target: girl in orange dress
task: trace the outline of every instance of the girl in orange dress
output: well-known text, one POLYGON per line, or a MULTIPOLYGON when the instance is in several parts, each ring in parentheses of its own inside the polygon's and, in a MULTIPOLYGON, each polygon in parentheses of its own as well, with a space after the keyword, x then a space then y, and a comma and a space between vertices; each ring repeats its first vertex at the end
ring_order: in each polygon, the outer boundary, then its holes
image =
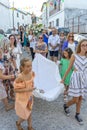
POLYGON ((14 90, 16 94, 15 105, 16 114, 17 114, 19 118, 17 122, 16 120, 16 125, 18 129, 19 130, 23 130, 22 126, 21 128, 21 123, 26 120, 28 121, 28 130, 35 130, 32 127, 32 120, 31 115, 33 103, 33 95, 32 93, 35 88, 34 87, 33 80, 34 82, 34 73, 32 71, 32 64, 30 60, 25 58, 23 59, 22 59, 20 63, 21 63, 20 66, 21 72, 18 76, 14 82, 14 90))

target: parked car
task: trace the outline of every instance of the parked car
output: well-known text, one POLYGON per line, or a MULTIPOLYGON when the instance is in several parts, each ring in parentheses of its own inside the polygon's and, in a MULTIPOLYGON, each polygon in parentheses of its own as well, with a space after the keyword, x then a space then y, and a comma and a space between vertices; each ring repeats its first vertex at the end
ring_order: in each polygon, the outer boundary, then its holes
POLYGON ((63 32, 66 36, 70 31, 70 29, 68 28, 60 27, 62 28, 58 28, 58 33, 59 33, 63 32))
POLYGON ((5 34, 6 37, 9 37, 11 35, 12 31, 12 29, 8 29, 5 34))
POLYGON ((0 34, 4 35, 5 33, 3 29, 0 29, 0 34))
POLYGON ((79 41, 78 42, 83 39, 87 39, 87 37, 77 34, 74 34, 74 37, 75 41, 79 41))

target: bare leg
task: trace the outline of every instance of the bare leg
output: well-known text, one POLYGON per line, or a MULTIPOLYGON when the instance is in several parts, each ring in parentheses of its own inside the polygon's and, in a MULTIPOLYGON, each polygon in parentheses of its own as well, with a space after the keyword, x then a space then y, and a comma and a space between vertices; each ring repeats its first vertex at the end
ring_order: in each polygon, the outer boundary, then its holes
POLYGON ((64 95, 68 95, 68 89, 70 87, 65 85, 64 95))
POLYGON ((54 62, 57 62, 58 58, 59 57, 54 57, 53 61, 54 59, 54 62))
POLYGON ((2 99, 2 100, 6 108, 8 106, 8 102, 7 98, 6 98, 2 99))
POLYGON ((31 113, 30 115, 27 121, 28 121, 28 130, 34 130, 32 127, 32 118, 31 113))
POLYGON ((73 97, 73 99, 72 99, 68 102, 66 104, 67 108, 68 107, 74 104, 77 104, 79 100, 79 97, 73 97))
POLYGON ((18 122, 17 120, 18 124, 20 124, 25 120, 19 117, 18 122))
POLYGON ((25 120, 19 117, 18 121, 16 121, 16 125, 18 130, 23 130, 22 126, 21 128, 21 123, 25 120))
POLYGON ((8 111, 14 108, 14 107, 13 103, 12 105, 9 105, 8 100, 9 99, 6 98, 2 99, 2 100, 5 106, 6 111, 8 111))
POLYGON ((50 60, 53 61, 54 61, 53 56, 50 56, 50 60))
POLYGON ((82 100, 82 96, 80 96, 78 102, 77 104, 76 102, 76 113, 80 113, 80 111, 82 100))

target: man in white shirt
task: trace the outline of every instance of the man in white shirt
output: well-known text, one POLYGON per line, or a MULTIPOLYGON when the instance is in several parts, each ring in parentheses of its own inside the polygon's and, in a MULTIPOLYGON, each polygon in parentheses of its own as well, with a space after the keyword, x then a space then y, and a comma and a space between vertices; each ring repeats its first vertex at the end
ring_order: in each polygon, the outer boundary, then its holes
POLYGON ((57 33, 57 31, 54 27, 52 30, 52 34, 53 35, 49 36, 48 43, 49 49, 50 59, 55 62, 57 62, 58 58, 58 54, 60 42, 60 39, 57 33))

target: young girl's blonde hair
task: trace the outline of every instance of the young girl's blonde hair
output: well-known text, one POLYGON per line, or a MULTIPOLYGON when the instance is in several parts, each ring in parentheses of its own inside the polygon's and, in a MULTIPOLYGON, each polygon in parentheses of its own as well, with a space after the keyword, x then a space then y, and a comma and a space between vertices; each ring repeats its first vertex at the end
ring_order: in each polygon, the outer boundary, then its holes
POLYGON ((22 67, 24 67, 26 62, 32 62, 27 58, 23 58, 20 62, 20 72, 24 71, 22 69, 22 67))
MULTIPOLYGON (((84 40, 81 40, 78 44, 77 48, 76 53, 80 53, 81 51, 81 45, 83 42, 87 42, 87 39, 82 39, 84 40)), ((87 52, 86 51, 86 53, 87 53, 87 52)))

